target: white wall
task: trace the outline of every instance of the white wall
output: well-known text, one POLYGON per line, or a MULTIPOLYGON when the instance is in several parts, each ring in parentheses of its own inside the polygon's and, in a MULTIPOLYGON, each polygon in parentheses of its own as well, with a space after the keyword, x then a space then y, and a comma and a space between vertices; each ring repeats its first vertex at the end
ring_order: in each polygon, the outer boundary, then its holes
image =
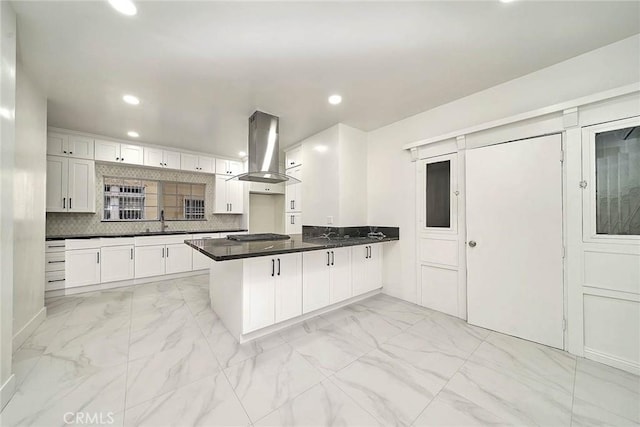
POLYGON ((250 193, 249 198, 249 233, 284 233, 284 209, 285 203, 283 195, 270 195, 250 193))
POLYGON ((533 73, 424 112, 368 133, 368 223, 400 227, 400 241, 385 248, 385 292, 416 303, 416 280, 415 257, 416 247, 415 164, 410 161, 410 155, 401 148, 404 144, 439 135, 478 124, 510 116, 639 81, 640 47, 640 34, 533 73))
POLYGON ((14 165, 15 129, 15 85, 16 63, 16 15, 7 1, 0 1, 0 65, 0 138, 0 409, 7 403, 14 390, 14 378, 11 373, 12 339, 13 275, 13 205, 12 201, 14 165))
POLYGON ((44 95, 33 83, 19 62, 17 69, 16 96, 15 149, 13 206, 14 210, 14 235, 19 237, 14 240, 14 291, 13 324, 14 344, 17 348, 44 318, 44 250, 45 228, 47 103, 44 95))
POLYGON ((366 157, 367 145, 367 135, 362 131, 339 123, 340 152, 339 159, 340 163, 339 190, 340 226, 362 226, 367 225, 367 161, 366 157))

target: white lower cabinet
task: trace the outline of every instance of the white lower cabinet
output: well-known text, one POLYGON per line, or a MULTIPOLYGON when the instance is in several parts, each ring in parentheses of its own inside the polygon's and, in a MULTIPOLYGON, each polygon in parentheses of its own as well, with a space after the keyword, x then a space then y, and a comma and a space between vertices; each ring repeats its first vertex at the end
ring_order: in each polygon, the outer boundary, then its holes
POLYGON ((89 285, 100 283, 101 278, 100 257, 100 248, 91 248, 87 249, 67 250, 65 256, 66 271, 65 278, 65 288, 89 285))
POLYGON ((307 313, 315 310, 346 299, 352 297, 351 272, 351 248, 336 248, 329 250, 307 252, 303 253, 304 270, 303 281, 303 312, 307 313))
POLYGON ((298 253, 282 255, 271 257, 259 257, 245 260, 243 266, 243 333, 251 332, 297 316, 302 314, 302 255, 298 253))
POLYGON ((135 277, 139 278, 156 276, 165 274, 165 245, 154 245, 150 246, 135 246, 135 277))
POLYGON ((101 258, 100 263, 100 280, 102 283, 125 280, 133 279, 134 275, 134 245, 123 245, 121 246, 107 246, 100 249, 101 258))
POLYGON ((169 274, 190 271, 192 270, 192 257, 193 249, 184 243, 174 244, 166 245, 165 252, 165 274, 169 274))
POLYGON ((382 287, 382 244, 373 244, 364 246, 356 246, 352 247, 352 278, 353 295, 359 295, 382 287))

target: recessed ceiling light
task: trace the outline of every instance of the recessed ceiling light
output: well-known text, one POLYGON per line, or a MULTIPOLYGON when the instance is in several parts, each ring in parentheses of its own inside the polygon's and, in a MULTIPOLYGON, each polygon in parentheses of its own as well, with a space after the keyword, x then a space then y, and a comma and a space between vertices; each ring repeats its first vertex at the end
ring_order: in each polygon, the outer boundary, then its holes
POLYGON ((109 4, 115 9, 119 12, 123 14, 128 16, 132 16, 137 14, 137 8, 134 3, 130 0, 108 0, 109 4))
POLYGON ((129 136, 135 138, 139 137, 139 133, 135 131, 128 131, 127 134, 129 136))
POLYGON ((500 0, 500 2, 505 3, 510 3, 516 0, 500 0))
POLYGON ((139 98, 133 95, 127 94, 128 95, 124 95, 123 98, 124 102, 125 102, 132 105, 138 105, 140 102, 139 98))
POLYGON ((340 104, 342 100, 342 97, 339 95, 335 94, 330 96, 329 95, 328 101, 330 104, 335 105, 340 104))
POLYGON ((241 151, 237 154, 241 157, 244 157, 248 154, 244 151, 241 151))

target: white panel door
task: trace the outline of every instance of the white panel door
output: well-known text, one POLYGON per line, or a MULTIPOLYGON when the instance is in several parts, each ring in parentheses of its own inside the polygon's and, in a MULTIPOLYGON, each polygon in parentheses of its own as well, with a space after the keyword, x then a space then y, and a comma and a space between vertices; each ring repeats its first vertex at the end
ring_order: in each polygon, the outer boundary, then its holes
POLYGON ((166 245, 165 259, 166 257, 165 272, 167 274, 191 271, 192 269, 192 259, 193 249, 184 243, 177 244, 166 245))
POLYGON ((144 159, 143 163, 145 166, 162 167, 164 166, 163 157, 163 150, 160 149, 144 147, 143 149, 144 159))
POLYGON ((469 323, 555 347, 563 348, 562 182, 561 135, 552 135, 469 150, 466 155, 467 213, 468 319, 469 323))
POLYGON ((181 153, 172 151, 163 151, 163 159, 164 167, 174 169, 180 169, 181 153))
POLYGON ((303 279, 303 313, 307 313, 326 306, 330 304, 330 282, 331 278, 330 269, 330 251, 321 250, 317 251, 303 252, 303 259, 304 270, 303 279))
POLYGON ((247 333, 273 324, 275 320, 275 258, 267 257, 258 257, 245 260, 244 265, 243 302, 243 332, 247 333))
POLYGON ((93 160, 77 159, 68 159, 68 197, 67 206, 69 212, 95 212, 95 165, 93 160))
POLYGON ((133 279, 134 275, 134 245, 123 245, 121 246, 110 246, 101 248, 101 283, 133 279))
POLYGON ((75 287, 96 284, 100 283, 100 248, 93 249, 83 249, 66 251, 65 258, 66 269, 65 272, 65 287, 75 287))
POLYGON ((331 250, 330 287, 330 303, 335 303, 346 299, 352 297, 351 268, 351 248, 336 248, 331 250))
POLYGON ((68 140, 68 154, 70 157, 86 159, 94 160, 94 140, 95 139, 77 135, 69 135, 68 140))
POLYGON ((298 316, 302 314, 302 253, 279 255, 276 258, 275 307, 275 322, 280 322, 298 316))
POLYGON ((137 246, 135 249, 135 277, 137 278, 157 276, 165 274, 165 245, 157 245, 155 246, 137 246))
POLYGON ((95 160, 102 161, 106 161, 113 162, 120 161, 120 143, 110 141, 96 140, 95 143, 95 160))
POLYGON ((121 144, 120 153, 121 157, 120 160, 122 163, 129 164, 142 165, 144 158, 143 151, 143 147, 134 145, 125 144, 121 144))
POLYGON ((46 212, 67 212, 68 174, 68 159, 63 157, 53 156, 47 156, 46 187, 46 212))

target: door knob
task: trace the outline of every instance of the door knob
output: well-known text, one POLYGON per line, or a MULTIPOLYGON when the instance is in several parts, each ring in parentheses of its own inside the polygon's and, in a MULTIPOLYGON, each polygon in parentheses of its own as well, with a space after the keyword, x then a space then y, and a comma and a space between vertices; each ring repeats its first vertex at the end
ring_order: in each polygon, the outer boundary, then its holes
POLYGON ((472 248, 476 247, 477 243, 474 241, 472 240, 468 242, 469 247, 473 247, 472 248))

